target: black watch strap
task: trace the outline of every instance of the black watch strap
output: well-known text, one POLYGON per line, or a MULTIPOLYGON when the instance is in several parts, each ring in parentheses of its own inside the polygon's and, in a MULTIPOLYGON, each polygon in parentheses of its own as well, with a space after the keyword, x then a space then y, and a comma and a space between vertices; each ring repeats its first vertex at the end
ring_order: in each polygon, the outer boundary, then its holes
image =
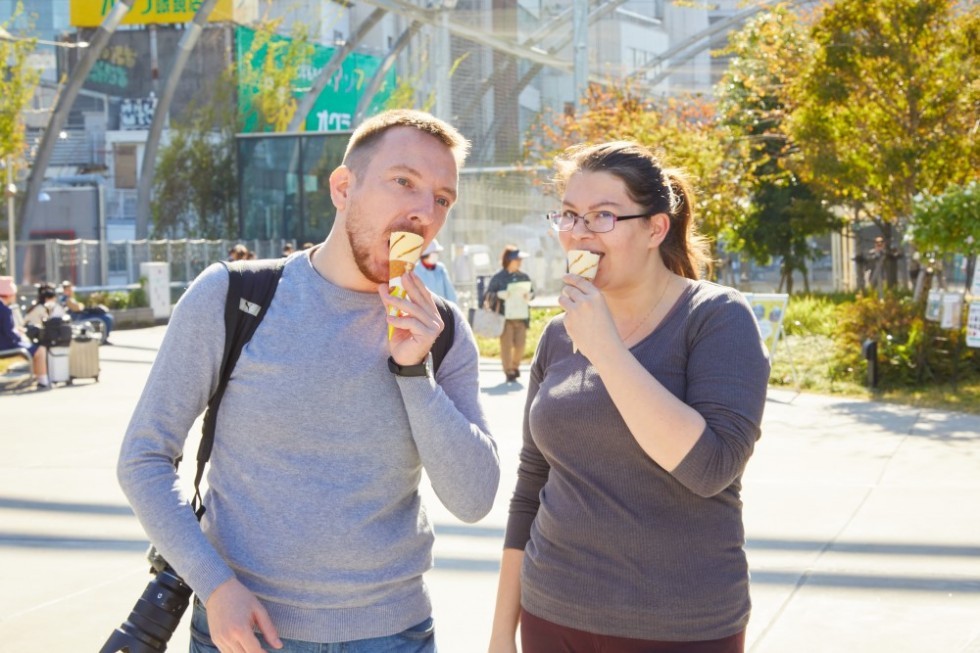
POLYGON ((425 377, 429 376, 428 371, 428 367, 425 360, 417 364, 404 366, 397 364, 389 355, 388 362, 388 368, 393 374, 404 377, 425 377))

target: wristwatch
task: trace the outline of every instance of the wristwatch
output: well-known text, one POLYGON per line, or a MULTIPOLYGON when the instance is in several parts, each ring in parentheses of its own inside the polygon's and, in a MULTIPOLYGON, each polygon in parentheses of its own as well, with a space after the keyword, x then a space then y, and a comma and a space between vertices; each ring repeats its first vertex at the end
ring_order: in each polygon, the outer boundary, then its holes
POLYGON ((397 363, 389 356, 387 363, 390 371, 397 376, 408 377, 425 377, 429 376, 427 362, 426 360, 416 364, 402 366, 397 363))

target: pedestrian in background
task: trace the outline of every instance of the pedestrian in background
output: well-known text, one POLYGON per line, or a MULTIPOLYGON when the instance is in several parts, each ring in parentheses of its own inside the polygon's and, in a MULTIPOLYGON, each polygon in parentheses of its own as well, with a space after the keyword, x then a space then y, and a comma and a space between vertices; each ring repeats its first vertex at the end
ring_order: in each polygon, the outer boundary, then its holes
POLYGON ((507 382, 512 382, 520 377, 520 366, 524 353, 527 332, 530 322, 530 307, 528 303, 533 296, 533 285, 529 276, 521 270, 521 262, 528 255, 513 245, 506 245, 502 253, 501 260, 502 268, 490 280, 484 295, 483 304, 505 316, 505 325, 499 340, 502 364, 507 382))
POLYGON ((420 259, 420 265, 415 268, 416 274, 429 290, 450 301, 457 304, 457 295, 450 279, 446 266, 438 260, 439 253, 445 250, 434 238, 425 249, 420 259))
POLYGON ((564 250, 586 250, 600 257, 594 281, 567 273, 558 302, 565 311, 546 325, 531 367, 517 485, 510 504, 490 651, 514 653, 518 622, 524 653, 647 652, 741 653, 750 609, 740 494, 741 476, 759 435, 770 367, 750 307, 738 291, 698 279, 709 251, 694 229, 692 195, 681 174, 665 169, 647 148, 626 141, 570 149, 560 161, 557 179, 563 206, 548 216, 564 250))

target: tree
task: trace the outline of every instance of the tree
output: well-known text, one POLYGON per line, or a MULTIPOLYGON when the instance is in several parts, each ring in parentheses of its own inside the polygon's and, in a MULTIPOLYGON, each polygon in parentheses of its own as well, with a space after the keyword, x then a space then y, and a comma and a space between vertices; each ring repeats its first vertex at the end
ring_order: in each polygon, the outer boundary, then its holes
POLYGON ((671 98, 659 102, 649 101, 628 82, 605 86, 590 85, 578 113, 573 114, 542 113, 525 144, 525 161, 530 164, 552 167, 556 157, 569 146, 580 143, 619 140, 634 140, 649 147, 658 154, 666 167, 684 169, 696 187, 695 214, 701 233, 710 239, 716 239, 726 222, 740 211, 738 200, 739 157, 731 156, 730 140, 718 121, 713 104, 696 97, 671 98))
POLYGON ((827 6, 812 30, 816 51, 790 89, 797 104, 791 119, 791 131, 803 151, 805 176, 860 217, 876 222, 889 242, 894 226, 902 227, 910 215, 915 194, 939 192, 950 183, 964 183, 980 166, 980 147, 976 138, 980 90, 976 71, 980 62, 980 7, 975 3, 958 3, 954 0, 840 0, 827 6))
MULTIPOLYGON (((35 39, 12 37, 7 29, 23 14, 23 6, 18 2, 13 14, 6 22, 0 23, 0 64, 3 68, 0 78, 0 159, 4 166, 13 166, 11 177, 16 179, 16 171, 24 149, 24 127, 22 113, 33 95, 39 79, 39 71, 27 65, 27 58, 33 51, 36 44, 35 39)), ((7 180, 0 178, 5 184, 7 180)), ((7 274, 13 273, 8 269, 7 274)))
POLYGON ((793 107, 785 89, 802 64, 812 55, 812 45, 802 21, 783 6, 758 16, 733 36, 727 52, 734 57, 719 86, 719 112, 747 160, 743 185, 751 195, 749 208, 730 222, 726 238, 729 249, 745 253, 758 263, 767 264, 775 257, 781 258, 780 290, 793 293, 793 271, 799 271, 803 276, 805 287, 809 291, 808 262, 822 253, 810 244, 812 236, 824 234, 840 226, 841 221, 830 211, 817 189, 803 181, 798 172, 801 162, 799 150, 787 132, 786 117, 793 107))
POLYGON ((957 253, 968 256, 967 281, 973 278, 973 266, 980 253, 980 180, 975 179, 963 186, 953 185, 940 195, 919 195, 914 199, 912 219, 907 236, 920 252, 934 252, 941 255, 957 253))
POLYGON ((215 239, 233 237, 238 235, 238 189, 235 136, 239 126, 233 101, 234 83, 229 73, 221 75, 211 103, 189 106, 184 121, 171 130, 171 140, 161 151, 154 183, 152 210, 155 237, 187 237, 215 239))

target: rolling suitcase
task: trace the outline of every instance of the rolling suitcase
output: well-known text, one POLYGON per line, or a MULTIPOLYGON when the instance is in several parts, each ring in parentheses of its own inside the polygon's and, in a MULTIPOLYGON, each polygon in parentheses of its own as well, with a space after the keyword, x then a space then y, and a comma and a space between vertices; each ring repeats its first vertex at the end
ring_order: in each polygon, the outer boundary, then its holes
POLYGON ((72 339, 69 348, 69 384, 78 379, 92 378, 98 383, 100 372, 99 341, 87 335, 81 335, 72 339))
POLYGON ((47 353, 48 374, 49 380, 52 385, 56 383, 70 383, 71 379, 69 367, 69 347, 65 346, 53 346, 48 348, 47 353))

